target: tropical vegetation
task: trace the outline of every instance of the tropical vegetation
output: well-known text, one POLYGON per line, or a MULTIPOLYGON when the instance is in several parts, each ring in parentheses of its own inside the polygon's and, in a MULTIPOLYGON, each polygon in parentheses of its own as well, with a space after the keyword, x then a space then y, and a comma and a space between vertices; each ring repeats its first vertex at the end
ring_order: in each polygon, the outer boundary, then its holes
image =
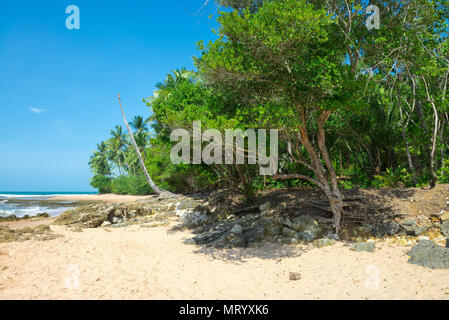
MULTIPOLYGON (((143 99, 149 110, 149 119, 137 115, 131 122, 133 136, 144 159, 145 169, 159 187, 177 193, 196 192, 207 189, 232 187, 240 191, 249 202, 263 189, 292 187, 319 188, 324 192, 332 208, 334 226, 338 230, 344 210, 342 189, 377 187, 433 187, 438 182, 449 183, 449 104, 447 98, 449 70, 449 51, 448 36, 449 0, 385 0, 380 6, 381 28, 369 30, 366 26, 368 2, 359 0, 332 0, 328 1, 300 0, 221 0, 218 16, 218 39, 207 44, 200 40, 197 44, 200 54, 195 60, 197 71, 183 69, 174 71, 158 86, 152 97, 143 99), (191 131, 193 121, 201 121, 203 129, 213 129, 223 132, 227 129, 273 128, 279 130, 279 173, 271 177, 259 175, 259 164, 176 164, 170 160, 170 151, 176 143, 169 138, 174 129, 181 128, 191 131)), ((89 163, 93 174, 91 185, 101 192, 144 194, 151 192, 139 164, 138 156, 121 126, 116 126, 111 132, 111 138, 99 144, 89 163)))

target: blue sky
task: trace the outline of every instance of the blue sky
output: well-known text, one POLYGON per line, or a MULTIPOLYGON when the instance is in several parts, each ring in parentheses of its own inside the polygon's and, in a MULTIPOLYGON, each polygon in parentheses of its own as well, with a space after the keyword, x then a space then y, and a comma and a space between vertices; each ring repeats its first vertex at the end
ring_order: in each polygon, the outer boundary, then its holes
POLYGON ((169 71, 182 67, 193 68, 192 57, 199 55, 195 45, 196 41, 215 39, 212 29, 216 28, 216 7, 212 0, 198 13, 206 0, 136 0, 130 1, 78 0, 67 1, 57 0, 1 0, 0 39, 0 191, 91 191, 89 184, 90 173, 87 164, 91 153, 100 141, 108 138, 110 129, 117 124, 122 124, 121 114, 117 102, 117 93, 120 91, 128 119, 137 114, 149 116, 149 111, 141 99, 152 95, 156 83, 163 80, 169 71), (64 24, 68 16, 65 12, 68 5, 77 5, 80 10, 80 30, 68 30, 64 24))

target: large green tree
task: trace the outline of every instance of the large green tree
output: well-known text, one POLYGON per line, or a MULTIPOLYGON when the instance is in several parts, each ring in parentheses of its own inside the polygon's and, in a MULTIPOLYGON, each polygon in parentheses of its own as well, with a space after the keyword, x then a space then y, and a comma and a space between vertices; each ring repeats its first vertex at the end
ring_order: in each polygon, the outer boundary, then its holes
POLYGON ((220 27, 219 31, 220 39, 209 44, 204 50, 202 57, 198 61, 198 65, 208 84, 220 91, 232 91, 250 108, 267 108, 261 113, 266 113, 272 127, 282 130, 292 149, 296 160, 308 168, 313 173, 309 175, 297 174, 277 177, 281 179, 294 178, 305 179, 319 186, 325 193, 332 209, 334 227, 339 230, 343 211, 343 197, 339 189, 336 173, 327 148, 325 126, 332 114, 341 108, 350 106, 358 86, 344 61, 346 49, 336 37, 337 33, 335 21, 328 17, 324 9, 317 9, 305 0, 286 0, 284 1, 266 1, 254 14, 246 8, 241 15, 237 11, 222 13, 219 18, 220 27))

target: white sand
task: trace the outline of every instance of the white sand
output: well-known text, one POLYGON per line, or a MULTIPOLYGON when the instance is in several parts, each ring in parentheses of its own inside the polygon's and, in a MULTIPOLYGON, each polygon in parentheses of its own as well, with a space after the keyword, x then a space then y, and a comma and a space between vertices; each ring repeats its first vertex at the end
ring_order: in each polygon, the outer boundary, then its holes
POLYGON ((89 194, 87 195, 63 195, 49 198, 49 200, 66 201, 101 201, 111 203, 121 203, 132 202, 136 201, 150 198, 155 197, 151 195, 149 196, 137 196, 129 195, 107 194, 89 194))
POLYGON ((408 264, 405 252, 411 247, 389 246, 384 243, 378 244, 379 249, 372 253, 351 251, 341 243, 334 246, 319 249, 302 246, 283 246, 268 244, 258 249, 252 248, 228 250, 203 249, 196 246, 188 246, 181 242, 191 234, 184 232, 171 232, 166 226, 151 229, 135 226, 122 229, 90 229, 78 234, 60 226, 51 226, 52 230, 65 237, 45 242, 29 241, 21 243, 0 244, 0 299, 449 299, 449 270, 432 270, 408 264), (303 278, 298 281, 289 281, 289 272, 299 272, 303 278))

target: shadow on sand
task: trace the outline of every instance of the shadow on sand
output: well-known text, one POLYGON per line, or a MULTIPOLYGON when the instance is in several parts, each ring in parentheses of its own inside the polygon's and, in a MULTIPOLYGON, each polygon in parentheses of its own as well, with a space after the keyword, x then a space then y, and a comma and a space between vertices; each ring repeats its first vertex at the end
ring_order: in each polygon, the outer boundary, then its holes
POLYGON ((298 257, 308 250, 305 247, 289 245, 282 245, 275 243, 265 242, 256 247, 255 247, 224 249, 218 249, 210 247, 201 247, 194 252, 198 254, 210 255, 213 259, 223 260, 238 264, 244 263, 248 260, 254 258, 266 260, 275 260, 279 263, 284 259, 298 257))

